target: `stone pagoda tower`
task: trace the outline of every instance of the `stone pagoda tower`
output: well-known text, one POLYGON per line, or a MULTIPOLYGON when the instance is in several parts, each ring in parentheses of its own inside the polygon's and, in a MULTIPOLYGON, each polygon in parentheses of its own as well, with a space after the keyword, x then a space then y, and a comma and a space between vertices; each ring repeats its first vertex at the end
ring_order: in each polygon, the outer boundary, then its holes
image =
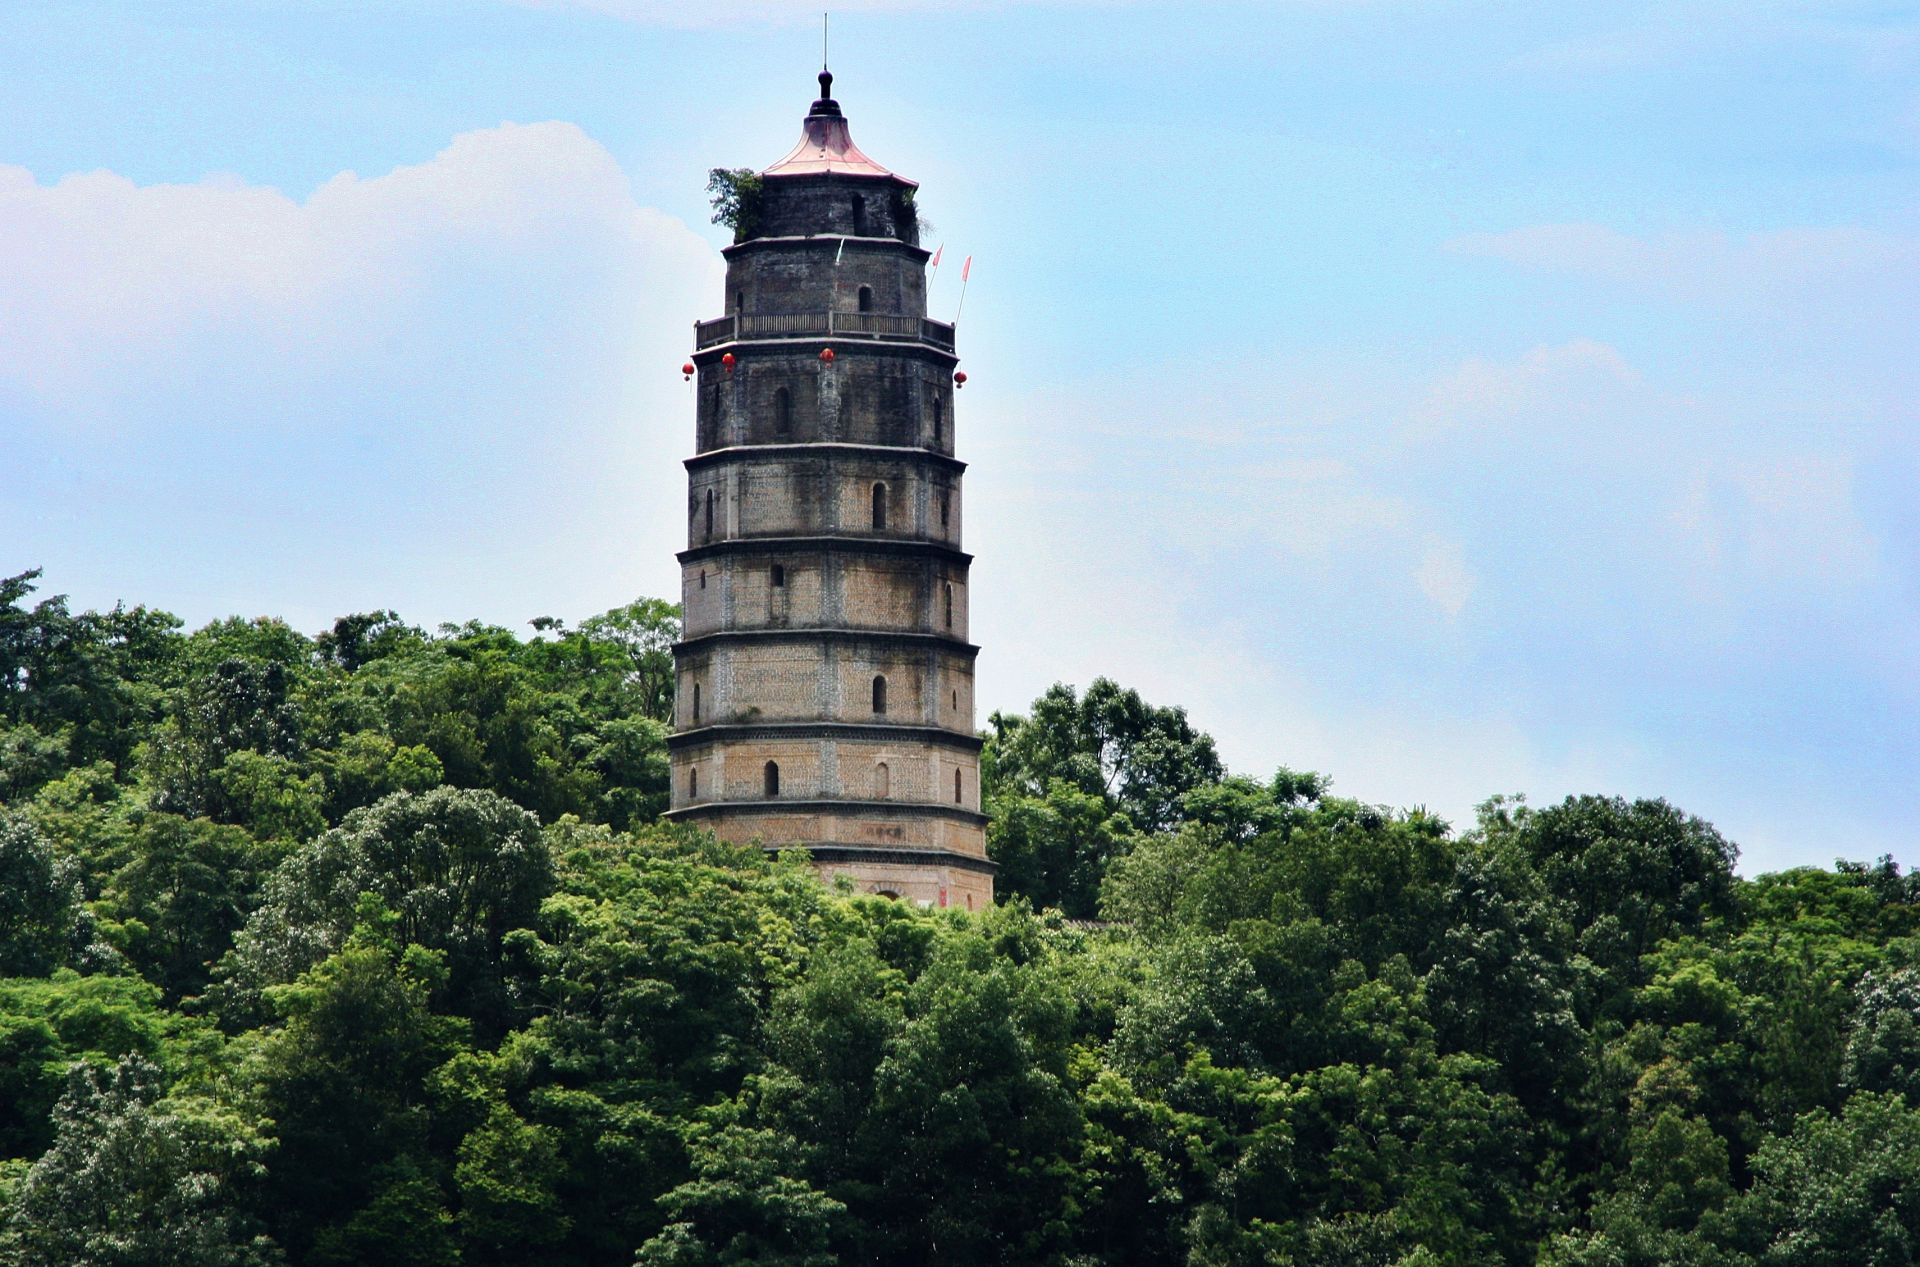
POLYGON ((955 328, 926 318, 926 251, 919 246, 914 184, 877 164, 855 147, 825 71, 798 145, 760 175, 759 195, 745 198, 735 244, 727 248, 726 315, 695 324, 696 454, 689 459, 688 548, 680 553, 686 633, 678 647, 671 818, 773 849, 806 848, 823 879, 847 878, 856 890, 967 910, 991 903, 993 864, 986 858, 973 704, 974 647, 968 640, 968 555, 961 550, 963 464, 954 457, 955 328))

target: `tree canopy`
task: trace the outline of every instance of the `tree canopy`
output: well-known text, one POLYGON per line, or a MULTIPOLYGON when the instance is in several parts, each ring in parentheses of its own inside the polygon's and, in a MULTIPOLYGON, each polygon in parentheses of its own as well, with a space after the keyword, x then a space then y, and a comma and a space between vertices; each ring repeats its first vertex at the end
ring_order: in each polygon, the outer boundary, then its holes
POLYGON ((221 619, 195 631, 149 608, 75 613, 31 572, 0 581, 0 1266, 709 1267, 720 1264, 1391 1264, 1397 1267, 1819 1267, 1920 1261, 1920 885, 1888 858, 1742 879, 1731 841, 1662 799, 1490 797, 1470 824, 1347 799, 1320 773, 1233 774, 1183 711, 1103 679, 990 718, 982 773, 1000 902, 983 912, 929 910, 822 887, 806 864, 662 822, 677 611, 647 599, 569 624, 542 616, 527 636, 474 622, 426 632, 387 609, 343 617, 311 638, 274 619, 221 619))

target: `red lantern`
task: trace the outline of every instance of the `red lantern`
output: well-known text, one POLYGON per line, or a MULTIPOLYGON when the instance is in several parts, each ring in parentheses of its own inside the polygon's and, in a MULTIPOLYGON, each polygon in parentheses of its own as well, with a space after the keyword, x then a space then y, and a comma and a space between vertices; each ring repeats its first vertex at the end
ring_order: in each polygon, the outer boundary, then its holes
POLYGON ((695 366, 691 363, 684 363, 681 369, 683 376, 683 381, 690 380, 691 376, 695 373, 695 366))
POLYGON ((722 355, 721 361, 728 374, 732 374, 735 362, 735 358, 733 354, 729 352, 722 355))
POLYGON ((957 389, 963 387, 967 380, 967 375, 964 371, 954 373, 954 381, 957 389))
POLYGON ((830 347, 823 349, 819 357, 822 362, 829 365, 835 360, 835 353, 830 347))

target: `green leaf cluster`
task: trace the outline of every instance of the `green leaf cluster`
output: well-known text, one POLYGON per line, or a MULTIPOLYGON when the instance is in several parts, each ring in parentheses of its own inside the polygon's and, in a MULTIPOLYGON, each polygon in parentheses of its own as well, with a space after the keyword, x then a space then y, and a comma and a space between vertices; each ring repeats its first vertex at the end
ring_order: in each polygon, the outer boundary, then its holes
POLYGON ((1920 1261, 1920 887, 1889 860, 1741 879, 1730 841, 1668 802, 1582 795, 1545 808, 1495 796, 1469 825, 1338 797, 1320 774, 1232 775, 1185 713, 1108 681, 1047 691, 1025 716, 995 715, 985 741, 986 802, 1002 902, 983 912, 933 910, 824 888, 806 864, 661 823, 677 612, 650 599, 568 626, 543 617, 530 638, 475 623, 425 632, 384 611, 346 617, 311 639, 276 620, 223 620, 190 633, 161 612, 72 613, 25 575, 0 583, 0 1265, 707 1267, 714 1264, 1239 1265, 1871 1267, 1920 1261))

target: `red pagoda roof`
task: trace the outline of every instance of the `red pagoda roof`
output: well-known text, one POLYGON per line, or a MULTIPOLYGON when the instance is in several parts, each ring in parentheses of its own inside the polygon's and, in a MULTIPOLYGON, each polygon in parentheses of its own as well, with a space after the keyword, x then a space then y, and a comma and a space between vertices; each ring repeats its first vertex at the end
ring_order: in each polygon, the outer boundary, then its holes
POLYGON ((789 153, 761 173, 765 177, 831 174, 891 178, 911 186, 917 184, 898 176, 864 154, 852 141, 848 123, 830 92, 833 75, 823 70, 819 76, 821 95, 803 122, 803 136, 789 153))

